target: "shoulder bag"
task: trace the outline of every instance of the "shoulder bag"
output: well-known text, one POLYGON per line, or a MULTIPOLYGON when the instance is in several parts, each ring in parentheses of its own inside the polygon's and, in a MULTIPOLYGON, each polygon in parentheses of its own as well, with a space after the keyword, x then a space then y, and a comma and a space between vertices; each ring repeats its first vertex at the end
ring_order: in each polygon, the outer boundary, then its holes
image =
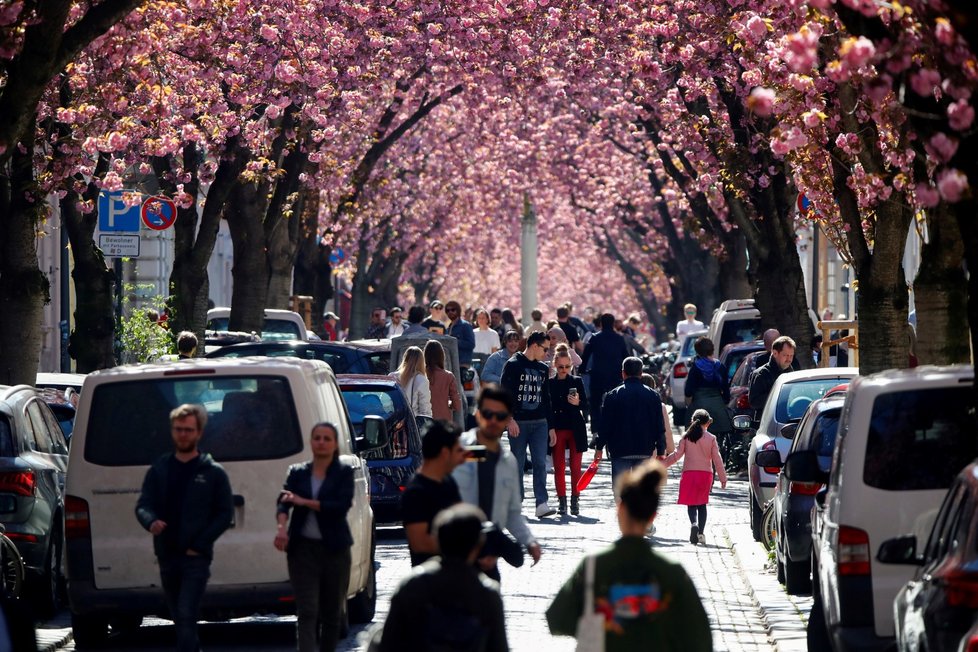
POLYGON ((576 652, 605 652, 605 614, 595 613, 594 604, 594 584, 596 560, 594 555, 586 556, 585 565, 584 610, 578 620, 576 632, 576 652))

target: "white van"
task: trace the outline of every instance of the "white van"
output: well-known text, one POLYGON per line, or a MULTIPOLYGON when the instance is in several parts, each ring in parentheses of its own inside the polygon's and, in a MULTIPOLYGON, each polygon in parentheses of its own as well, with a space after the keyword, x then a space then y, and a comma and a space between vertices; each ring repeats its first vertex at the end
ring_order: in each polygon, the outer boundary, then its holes
POLYGON ((810 636, 827 633, 835 650, 887 650, 895 644, 893 601, 900 588, 913 577, 914 566, 882 563, 875 557, 882 542, 906 533, 916 533, 920 541, 929 533, 934 515, 959 471, 978 455, 978 428, 976 422, 972 366, 965 365, 887 371, 851 381, 840 419, 829 479, 819 470, 816 451, 798 451, 788 456, 784 473, 790 481, 828 482, 827 491, 817 496, 813 522, 813 590, 814 602, 809 623, 810 636))
POLYGON ((755 306, 754 299, 725 300, 713 313, 708 329, 707 337, 713 342, 717 356, 726 345, 735 342, 749 342, 760 338, 762 333, 760 312, 755 306))
MULTIPOLYGON (((300 315, 293 311, 277 309, 264 309, 264 321, 261 336, 263 341, 287 341, 292 340, 309 341, 310 337, 304 321, 300 315)), ((208 310, 205 330, 217 332, 228 332, 228 327, 231 308, 227 307, 216 307, 208 310)))
POLYGON ((369 479, 366 464, 356 453, 387 440, 382 418, 371 430, 372 444, 354 440, 347 411, 331 368, 319 360, 257 358, 197 359, 164 364, 123 366, 88 375, 81 395, 70 454, 66 493, 65 535, 68 589, 75 639, 81 645, 95 644, 107 635, 110 624, 115 630, 138 627, 144 615, 167 615, 152 538, 136 520, 134 509, 149 464, 172 448, 168 414, 181 403, 202 403, 210 415, 199 448, 212 454, 229 474, 234 500, 234 524, 216 542, 210 580, 201 606, 203 619, 220 619, 256 613, 293 613, 293 594, 288 578, 286 555, 274 550, 276 500, 284 482, 289 465, 311 459, 307 439, 315 423, 328 420, 338 427, 340 457, 355 469, 355 497, 348 519, 354 540, 348 602, 349 622, 367 622, 373 618, 376 595, 374 564, 374 520, 368 497, 369 479))

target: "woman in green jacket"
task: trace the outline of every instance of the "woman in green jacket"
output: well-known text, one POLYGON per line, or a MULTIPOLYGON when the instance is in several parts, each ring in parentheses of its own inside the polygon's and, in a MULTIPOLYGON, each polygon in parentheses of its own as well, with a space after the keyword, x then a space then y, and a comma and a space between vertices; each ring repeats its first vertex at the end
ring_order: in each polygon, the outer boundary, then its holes
MULTIPOLYGON (((621 476, 621 498, 617 511, 622 537, 609 548, 595 555, 593 586, 594 611, 604 616, 605 648, 607 652, 642 650, 698 652, 712 650, 712 637, 708 618, 691 580, 681 565, 666 559, 653 551, 645 535, 655 516, 666 471, 660 462, 650 460, 621 476)), ((585 606, 585 559, 558 593, 546 614, 551 634, 574 636, 585 606)))

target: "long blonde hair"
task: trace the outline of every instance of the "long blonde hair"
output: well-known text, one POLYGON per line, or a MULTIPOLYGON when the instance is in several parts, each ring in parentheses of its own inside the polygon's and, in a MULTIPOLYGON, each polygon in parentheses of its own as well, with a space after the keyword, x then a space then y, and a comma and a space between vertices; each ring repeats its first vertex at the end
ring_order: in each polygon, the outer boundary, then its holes
POLYGON ((415 375, 419 374, 426 375, 426 370, 423 352, 418 346, 410 346, 405 351, 397 371, 398 375, 399 383, 402 387, 406 387, 409 382, 415 375))

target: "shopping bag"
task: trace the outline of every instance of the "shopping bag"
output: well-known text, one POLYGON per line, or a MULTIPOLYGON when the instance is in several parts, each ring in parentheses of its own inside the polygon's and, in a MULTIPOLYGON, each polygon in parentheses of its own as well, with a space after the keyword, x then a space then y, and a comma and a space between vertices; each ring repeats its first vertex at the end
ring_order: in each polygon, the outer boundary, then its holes
POLYGON ((591 481, 597 473, 599 462, 601 460, 595 459, 582 474, 577 485, 577 492, 580 493, 587 488, 591 481))
POLYGON ((595 613, 594 606, 594 582, 596 559, 591 555, 585 559, 585 581, 584 610, 578 620, 575 638, 577 652, 605 652, 605 616, 601 613, 595 613))

